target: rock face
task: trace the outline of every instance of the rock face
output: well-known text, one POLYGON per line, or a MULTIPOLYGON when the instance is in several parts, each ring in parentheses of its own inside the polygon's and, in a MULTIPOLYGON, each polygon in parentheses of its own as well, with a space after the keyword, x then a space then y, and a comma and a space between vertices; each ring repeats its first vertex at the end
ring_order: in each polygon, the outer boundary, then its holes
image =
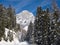
POLYGON ((33 23, 35 18, 33 14, 30 12, 26 10, 25 10, 20 13, 16 15, 16 21, 19 25, 20 23, 21 28, 24 28, 29 25, 30 21, 33 23))

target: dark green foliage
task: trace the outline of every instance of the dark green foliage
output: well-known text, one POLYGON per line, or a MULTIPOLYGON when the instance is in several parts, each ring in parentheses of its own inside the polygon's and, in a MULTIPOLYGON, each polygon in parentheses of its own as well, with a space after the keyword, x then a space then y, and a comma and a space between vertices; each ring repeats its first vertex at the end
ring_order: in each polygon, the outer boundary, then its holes
POLYGON ((41 7, 39 8, 37 8, 37 15, 35 19, 34 26, 34 37, 35 43, 40 44, 42 45, 43 44, 42 40, 43 42, 43 36, 44 38, 43 33, 44 28, 42 26, 44 25, 44 21, 42 12, 41 7), (39 12, 40 12, 40 13, 39 14, 39 12), (42 44, 41 43, 42 41, 42 44))
POLYGON ((33 40, 32 39, 33 27, 33 25, 31 21, 30 24, 28 27, 28 29, 25 40, 26 41, 30 43, 32 43, 33 40))
POLYGON ((39 45, 58 45, 56 44, 60 42, 56 42, 59 41, 60 37, 60 30, 59 32, 60 28, 60 21, 59 17, 60 19, 59 14, 57 11, 52 12, 54 13, 52 14, 50 13, 48 7, 46 11, 44 11, 40 8, 42 7, 38 7, 37 9, 37 13, 34 24, 34 42, 38 44, 39 45), (49 16, 53 15, 53 18, 49 16))
POLYGON ((8 27, 11 29, 15 27, 16 25, 16 20, 15 13, 14 9, 10 6, 9 7, 7 10, 7 15, 9 20, 8 23, 8 27))
POLYGON ((51 27, 52 33, 51 32, 51 36, 50 40, 51 38, 51 42, 53 45, 57 45, 58 42, 56 41, 58 41, 60 37, 60 34, 59 29, 60 31, 59 27, 60 25, 58 25, 59 21, 59 16, 58 12, 54 10, 52 22, 51 25, 52 23, 51 27))
MULTIPOLYGON (((14 29, 16 26, 16 21, 15 10, 11 8, 13 7, 9 6, 8 8, 5 8, 1 3, 0 6, 0 41, 2 38, 3 37, 6 42, 7 40, 7 38, 5 38, 4 34, 5 36, 4 32, 5 34, 5 28, 12 29, 14 29)), ((10 41, 12 40, 14 39, 10 39, 10 41)))
POLYGON ((3 7, 4 6, 0 5, 0 40, 1 40, 4 34, 5 30, 4 20, 3 11, 3 7))

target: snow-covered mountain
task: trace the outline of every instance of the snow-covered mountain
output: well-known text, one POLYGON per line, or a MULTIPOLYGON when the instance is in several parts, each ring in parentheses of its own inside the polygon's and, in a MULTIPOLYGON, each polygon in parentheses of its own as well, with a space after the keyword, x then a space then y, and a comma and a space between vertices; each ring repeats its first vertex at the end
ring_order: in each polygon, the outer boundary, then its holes
POLYGON ((22 28, 26 29, 24 28, 28 26, 30 22, 34 23, 34 19, 35 19, 34 15, 30 12, 26 10, 25 10, 21 12, 16 15, 16 21, 19 25, 20 23, 21 28, 22 28))

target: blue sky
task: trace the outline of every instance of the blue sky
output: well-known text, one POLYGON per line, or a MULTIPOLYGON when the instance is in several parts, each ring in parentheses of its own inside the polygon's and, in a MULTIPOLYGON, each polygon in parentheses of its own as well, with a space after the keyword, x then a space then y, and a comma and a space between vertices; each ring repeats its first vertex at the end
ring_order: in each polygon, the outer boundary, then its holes
MULTIPOLYGON (((19 13, 24 10, 27 10, 31 12, 35 15, 36 13, 36 9, 39 5, 40 6, 44 9, 46 9, 48 7, 52 8, 51 7, 51 0, 0 0, 0 4, 1 2, 5 7, 9 7, 7 6, 12 5, 13 8, 15 8, 16 14, 19 13)), ((60 0, 56 0, 57 3, 60 8, 60 3, 59 5, 60 1, 60 0)))

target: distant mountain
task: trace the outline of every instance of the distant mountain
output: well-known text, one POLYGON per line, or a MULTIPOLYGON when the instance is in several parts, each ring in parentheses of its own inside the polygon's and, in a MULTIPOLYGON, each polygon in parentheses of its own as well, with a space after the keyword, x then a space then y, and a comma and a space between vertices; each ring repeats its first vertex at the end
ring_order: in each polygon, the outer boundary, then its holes
POLYGON ((30 12, 26 10, 25 10, 17 14, 16 15, 16 21, 19 25, 20 23, 21 28, 26 29, 28 26, 30 22, 34 23, 35 16, 30 12))

